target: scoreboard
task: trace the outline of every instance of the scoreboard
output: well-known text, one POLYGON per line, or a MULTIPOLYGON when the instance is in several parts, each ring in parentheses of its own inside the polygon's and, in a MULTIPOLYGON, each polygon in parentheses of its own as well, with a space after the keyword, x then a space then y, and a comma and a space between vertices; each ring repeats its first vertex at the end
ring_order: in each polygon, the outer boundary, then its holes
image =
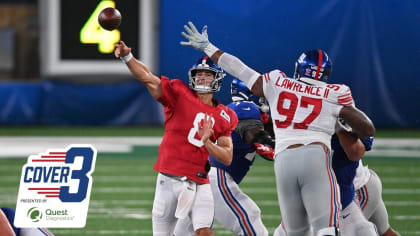
POLYGON ((40 0, 40 37, 41 71, 42 75, 55 77, 77 75, 126 75, 131 74, 124 64, 113 56, 114 45, 122 40, 131 48, 133 55, 143 61, 152 71, 156 71, 158 37, 157 28, 157 1, 153 0, 78 0, 40 0), (120 27, 112 31, 107 31, 100 27, 97 19, 101 10, 108 7, 115 7, 121 12, 122 20, 120 27))

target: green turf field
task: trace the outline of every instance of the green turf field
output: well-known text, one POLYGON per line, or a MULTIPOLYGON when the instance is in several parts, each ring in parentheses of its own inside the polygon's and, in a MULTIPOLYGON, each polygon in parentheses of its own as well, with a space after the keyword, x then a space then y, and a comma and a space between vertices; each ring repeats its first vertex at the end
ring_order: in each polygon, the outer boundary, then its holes
MULTIPOLYGON (((154 163, 157 156, 157 146, 136 146, 131 152, 119 153, 98 153, 96 167, 94 172, 91 199, 86 227, 82 229, 50 229, 56 235, 152 235, 151 213, 156 174, 152 169, 154 163)), ((405 236, 414 235, 420 235, 420 158, 367 157, 364 162, 377 172, 383 183, 383 197, 387 205, 391 226, 405 236)), ((268 227, 271 236, 274 229, 279 223, 281 218, 277 201, 273 168, 271 163, 258 158, 240 187, 256 201, 262 211, 263 222, 268 227)), ((25 158, 13 158, 1 157, 0 162, 0 206, 15 207, 21 169, 26 160, 25 158)), ((121 136, 134 136, 134 130, 126 131, 119 129, 104 131, 91 131, 97 128, 92 128, 87 133, 94 136, 111 136, 116 133, 121 136)), ((47 135, 64 136, 66 132, 53 130, 48 134, 38 134, 46 131, 37 132, 34 128, 25 135, 47 135)), ((136 132, 146 135, 161 134, 161 129, 151 129, 147 131, 140 129, 136 132)), ((216 224, 215 235, 233 235, 216 224)), ((73 136, 83 136, 83 130, 76 129, 66 134, 73 136)))

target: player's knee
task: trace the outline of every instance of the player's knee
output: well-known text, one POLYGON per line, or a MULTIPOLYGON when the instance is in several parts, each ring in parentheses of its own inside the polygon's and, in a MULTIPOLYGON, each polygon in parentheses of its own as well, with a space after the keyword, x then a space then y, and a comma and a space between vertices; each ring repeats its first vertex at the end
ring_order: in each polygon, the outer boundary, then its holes
POLYGON ((258 207, 247 211, 251 222, 251 224, 255 231, 256 235, 266 236, 268 235, 268 231, 264 225, 261 219, 261 211, 258 207))
POLYGON ((249 214, 253 216, 254 217, 260 218, 261 216, 261 211, 259 207, 254 207, 256 208, 251 208, 249 214))
POLYGON ((264 225, 260 225, 256 227, 255 226, 255 231, 256 235, 261 236, 259 235, 263 236, 267 236, 269 235, 268 231, 264 225))
POLYGON ((208 228, 201 228, 199 229, 198 229, 194 232, 196 232, 196 236, 214 236, 214 233, 212 229, 208 228))
POLYGON ((316 236, 338 236, 340 235, 338 229, 334 227, 328 227, 330 228, 325 228, 321 229, 317 232, 316 236))
POLYGON ((280 226, 282 225, 278 226, 275 230, 273 234, 273 236, 287 236, 287 234, 282 226, 280 226))

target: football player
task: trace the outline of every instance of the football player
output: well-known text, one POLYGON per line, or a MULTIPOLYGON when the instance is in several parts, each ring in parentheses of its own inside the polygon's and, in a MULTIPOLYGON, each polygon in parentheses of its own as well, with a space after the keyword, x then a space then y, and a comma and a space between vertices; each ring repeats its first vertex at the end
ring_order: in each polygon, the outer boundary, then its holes
MULTIPOLYGON (((332 136, 331 145, 333 152, 332 163, 334 172, 337 178, 340 189, 340 196, 342 208, 340 215, 340 230, 342 236, 357 236, 361 235, 366 236, 378 236, 375 225, 366 219, 358 205, 354 200, 355 194, 355 190, 353 182, 359 162, 365 153, 371 149, 373 137, 361 139, 357 138, 357 136, 350 132, 350 129, 338 121, 336 128, 336 134, 332 136)), ((281 223, 274 232, 274 236, 287 236, 287 235, 281 223)))
POLYGON ((48 229, 44 228, 18 228, 14 226, 14 224, 15 210, 11 208, 1 208, 0 213, 0 235, 3 236, 55 236, 48 229))
POLYGON ((210 227, 213 221, 214 211, 213 200, 208 175, 210 168, 208 158, 209 154, 225 165, 229 165, 232 160, 233 145, 231 135, 237 124, 237 118, 234 112, 213 98, 214 93, 220 90, 221 84, 225 73, 207 56, 200 58, 189 71, 189 85, 178 79, 169 80, 166 76, 157 77, 144 64, 133 57, 130 48, 122 41, 116 45, 115 56, 122 59, 136 78, 146 86, 153 98, 164 106, 165 122, 165 130, 162 142, 159 148, 159 155, 154 168, 158 173, 152 213, 153 235, 172 236, 174 231, 177 220, 191 215, 193 227, 197 235, 212 235, 213 233, 210 227))
POLYGON ((380 179, 374 171, 363 165, 362 161, 360 161, 354 181, 354 185, 356 190, 356 200, 364 214, 367 219, 375 224, 377 228, 379 235, 384 236, 400 236, 400 234, 392 229, 389 223, 388 214, 384 203, 382 199, 382 184, 380 179))
MULTIPOLYGON (((355 194, 355 189, 353 183, 359 161, 364 155, 365 151, 371 150, 373 139, 373 137, 364 138, 360 139, 348 129, 338 129, 332 139, 333 161, 333 168, 337 178, 340 187, 340 191, 342 208, 340 215, 341 232, 343 236, 356 236, 360 235, 373 236, 378 236, 375 225, 367 220, 354 200, 355 194)), ((338 127, 342 125, 340 121, 338 121, 338 127)))
POLYGON ((219 49, 209 42, 206 25, 200 34, 192 22, 188 22, 188 26, 184 26, 185 32, 181 33, 188 41, 180 44, 203 51, 223 69, 233 76, 241 80, 251 89, 252 93, 258 96, 265 96, 270 106, 270 111, 274 126, 275 140, 275 159, 274 168, 275 172, 278 198, 282 217, 288 236, 310 234, 310 224, 317 236, 332 235, 338 235, 340 202, 337 182, 331 165, 332 159, 330 154, 331 146, 331 137, 334 133, 334 129, 337 118, 341 117, 361 139, 375 135, 375 129, 371 121, 361 111, 354 107, 350 89, 346 85, 336 84, 326 84, 331 72, 331 60, 323 50, 311 50, 301 55, 296 64, 296 70, 294 78, 287 78, 285 74, 279 70, 274 70, 262 75, 249 67, 236 57, 219 49))
MULTIPOLYGON (((261 114, 266 114, 259 109, 260 106, 264 110, 264 105, 260 103, 259 97, 252 95, 250 91, 243 82, 233 78, 231 86, 232 103, 227 106, 234 110, 238 117, 238 126, 232 134, 233 146, 233 159, 231 165, 224 165, 211 156, 209 157, 211 162, 211 169, 209 173, 215 207, 215 219, 222 225, 236 235, 260 236, 267 236, 268 232, 261 219, 261 210, 253 200, 240 189, 239 185, 249 170, 255 159, 256 152, 266 160, 273 161, 274 151, 274 142, 271 136, 264 129, 264 125, 261 118, 261 114)), ((188 221, 185 218, 182 222, 178 222, 175 232, 175 235, 185 236, 194 234, 188 221)))

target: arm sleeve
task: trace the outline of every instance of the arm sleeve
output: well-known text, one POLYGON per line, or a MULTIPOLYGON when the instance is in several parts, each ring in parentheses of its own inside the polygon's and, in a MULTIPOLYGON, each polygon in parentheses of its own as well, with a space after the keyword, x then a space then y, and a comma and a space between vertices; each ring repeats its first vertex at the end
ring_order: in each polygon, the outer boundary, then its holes
POLYGON ((179 84, 184 82, 181 81, 176 79, 172 80, 164 76, 161 76, 162 95, 158 100, 161 104, 167 107, 173 107, 175 103, 178 98, 178 90, 183 85, 179 84))
POLYGON ((218 65, 228 73, 235 77, 244 82, 247 87, 251 90, 254 84, 260 75, 260 74, 251 68, 246 65, 238 58, 232 55, 225 52, 220 56, 218 63, 218 65))
POLYGON ((239 120, 238 124, 235 130, 241 137, 243 140, 244 136, 244 133, 249 130, 256 128, 258 128, 262 130, 265 128, 260 120, 252 119, 245 119, 243 120, 239 120))
POLYGON ((232 109, 228 108, 227 111, 228 114, 230 118, 229 125, 225 130, 220 136, 227 136, 231 137, 232 131, 234 131, 238 124, 238 119, 236 114, 232 109))

